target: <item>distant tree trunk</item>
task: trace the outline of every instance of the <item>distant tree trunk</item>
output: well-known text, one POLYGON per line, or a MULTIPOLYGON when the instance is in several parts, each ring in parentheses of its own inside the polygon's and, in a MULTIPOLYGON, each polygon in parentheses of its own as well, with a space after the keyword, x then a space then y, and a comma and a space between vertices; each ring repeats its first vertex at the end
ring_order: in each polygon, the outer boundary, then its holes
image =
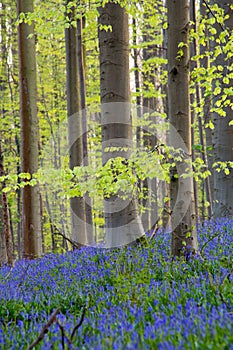
MULTIPOLYGON (((19 219, 18 221, 17 226, 17 247, 18 259, 21 259, 22 257, 22 223, 19 219)), ((17 205, 17 213, 18 217, 21 217, 22 215, 22 203, 21 198, 22 192, 21 188, 19 188, 16 190, 16 194, 17 198, 16 197, 17 205)), ((15 141, 17 150, 17 154, 20 155, 20 143, 19 138, 16 134, 15 139, 15 141)), ((21 172, 21 166, 20 161, 21 160, 17 161, 17 174, 18 176, 21 172)), ((21 182, 20 178, 18 178, 18 184, 21 182)))
MULTIPOLYGON (((106 26, 111 25, 111 30, 99 30, 100 64, 100 76, 102 124, 102 137, 103 165, 110 159, 121 156, 127 159, 130 154, 130 147, 132 146, 132 124, 130 112, 129 62, 129 50, 128 17, 125 10, 118 4, 112 3, 108 3, 103 7, 99 7, 99 25, 106 26), (106 151, 106 147, 127 147, 129 150, 125 150, 110 152, 106 151)), ((106 236, 106 247, 114 247, 124 245, 132 242, 143 235, 143 229, 135 197, 128 200, 124 200, 115 195, 104 201, 106 236)))
MULTIPOLYGON (((137 125, 136 132, 136 138, 137 146, 139 150, 142 145, 142 128, 140 125, 140 121, 142 113, 142 98, 140 90, 141 88, 141 75, 139 69, 139 51, 137 48, 137 22, 135 18, 133 18, 132 28, 133 30, 133 43, 134 47, 133 51, 134 71, 135 86, 135 90, 137 94, 136 98, 137 118, 137 123, 139 123, 139 125, 137 125)), ((138 181, 138 185, 139 191, 142 191, 143 186, 143 182, 139 179, 138 181)), ((143 202, 142 198, 140 198, 139 202, 141 206, 143 202)))
MULTIPOLYGON (((204 181, 204 190, 202 194, 203 202, 203 207, 202 211, 203 219, 205 218, 205 205, 207 199, 208 204, 207 209, 208 217, 209 219, 212 215, 212 199, 211 195, 210 180, 208 176, 204 181)), ((201 118, 200 113, 198 113, 197 117, 198 121, 199 141, 202 147, 201 154, 200 153, 201 158, 206 166, 208 167, 208 163, 206 149, 203 127, 204 118, 201 118)), ((194 29, 197 34, 198 31, 196 13, 196 5, 195 0, 191 0, 191 19, 193 23, 194 21, 194 29)), ((202 97, 200 82, 196 82, 196 97, 197 105, 201 107, 202 97)), ((196 56, 199 54, 198 45, 199 44, 197 38, 195 38, 193 42, 192 48, 193 50, 193 55, 196 56)), ((194 68, 200 68, 200 63, 198 59, 193 64, 194 68)))
POLYGON ((2 204, 2 200, 1 199, 0 208, 0 266, 7 263, 6 243, 5 240, 4 224, 4 220, 2 204))
MULTIPOLYGON (((9 260, 7 256, 6 238, 8 237, 8 239, 11 237, 9 221, 9 216, 6 215, 9 214, 7 200, 6 194, 3 191, 5 187, 5 181, 2 181, 2 184, 0 190, 1 195, 0 208, 0 266, 10 261, 9 260)), ((5 175, 4 170, 3 159, 3 155, 1 147, 1 137, 0 140, 0 176, 4 176, 5 175)), ((11 264, 12 266, 13 261, 13 259, 11 264)), ((12 250, 11 252, 11 257, 12 255, 12 250)))
MULTIPOLYGON (((4 120, 5 112, 5 94, 7 87, 6 88, 7 82, 7 74, 6 67, 7 69, 6 61, 7 63, 7 58, 6 35, 7 37, 6 28, 6 13, 5 4, 1 2, 1 44, 0 48, 1 52, 1 59, 2 63, 1 78, 0 92, 1 102, 1 119, 4 120)), ((5 186, 5 181, 1 181, 0 194, 0 266, 7 263, 6 237, 6 231, 9 228, 5 225, 9 223, 4 214, 5 210, 4 195, 6 200, 6 194, 2 193, 5 186)), ((4 162, 4 157, 2 149, 2 134, 0 130, 0 177, 5 175, 4 171, 4 167, 3 160, 4 162)))
MULTIPOLYGON (((168 93, 169 117, 171 126, 170 135, 170 144, 176 148, 181 146, 177 137, 180 136, 183 140, 185 148, 184 152, 191 156, 191 123, 190 108, 189 85, 189 50, 188 46, 189 32, 189 1, 167 0, 168 16, 168 93), (178 58, 178 46, 180 42, 185 43, 182 49, 183 53, 178 58)), ((191 178, 183 179, 181 176, 187 167, 184 159, 174 169, 171 174, 171 180, 170 191, 172 216, 171 214, 172 234, 172 256, 181 256, 183 251, 188 253, 197 251, 197 242, 196 227, 194 207, 193 182, 191 178)))
MULTIPOLYGON (((195 213, 197 222, 199 221, 199 217, 198 194, 198 185, 197 181, 194 180, 194 193, 195 213)), ((195 143, 195 129, 194 125, 196 117, 195 109, 193 108, 192 107, 191 116, 191 126, 192 124, 191 131, 191 144, 194 145, 195 143)), ((195 10, 194 12, 195 4, 195 0, 191 0, 190 7, 190 17, 191 21, 194 21, 194 16, 195 10)), ((194 56, 194 40, 191 44, 190 49, 190 57, 194 56)), ((193 105, 195 100, 195 95, 191 93, 190 99, 191 105, 193 105)), ((195 65, 194 61, 190 61, 190 68, 191 72, 194 69, 195 65)), ((192 147, 192 160, 194 163, 196 156, 195 151, 192 147)))
MULTIPOLYGON (((21 127, 21 168, 22 172, 32 174, 37 172, 38 168, 38 130, 37 107, 37 94, 36 71, 35 41, 34 30, 34 24, 28 24, 24 22, 19 24, 18 29, 19 56, 20 74, 20 105, 21 127)), ((25 258, 34 258, 41 255, 41 229, 40 206, 39 186, 25 186, 22 191, 23 234, 24 248, 23 254, 25 258)), ((22 13, 33 13, 33 0, 26 1, 22 0, 17 0, 18 10, 18 16, 22 13)))
MULTIPOLYGON (((15 158, 14 167, 18 176, 21 172, 20 149, 20 127, 19 112, 20 106, 19 99, 20 97, 18 92, 19 88, 18 73, 19 75, 18 44, 18 34, 15 30, 15 16, 17 6, 17 2, 3 1, 1 3, 1 35, 2 57, 2 73, 5 74, 5 87, 1 84, 5 91, 5 96, 6 105, 4 102, 4 95, 0 98, 2 105, 6 110, 6 121, 11 117, 12 123, 12 129, 10 133, 6 130, 2 129, 3 133, 6 132, 5 136, 5 140, 2 144, 7 151, 7 144, 9 141, 9 148, 15 150, 15 158)), ((22 217, 21 188, 17 188, 16 193, 17 212, 15 215, 18 217, 17 224, 13 224, 14 218, 10 220, 11 228, 13 251, 17 251, 19 260, 22 256, 22 224, 21 219, 22 217), (15 238, 14 235, 13 228, 15 229, 16 233, 15 238)), ((3 115, 3 125, 5 118, 3 115)))
MULTIPOLYGON (((212 135, 212 131, 209 127, 205 129, 205 134, 206 152, 208 168, 211 172, 211 174, 209 177, 209 182, 211 203, 211 216, 213 212, 214 185, 213 166, 213 150, 212 135)), ((208 54, 210 50, 210 43, 208 39, 208 27, 205 31, 206 41, 206 46, 201 45, 200 50, 200 54, 204 56, 200 61, 201 66, 208 70, 210 63, 210 58, 208 54)), ((208 96, 204 97, 205 92, 206 92, 204 88, 202 88, 202 95, 204 98, 204 123, 208 125, 211 120, 211 103, 212 97, 209 93, 208 96)), ((203 19, 205 18, 208 19, 209 13, 206 8, 205 4, 201 0, 200 7, 200 13, 203 19)))
MULTIPOLYGON (((151 179, 147 178, 143 183, 143 190, 144 198, 143 202, 148 204, 147 205, 146 211, 143 215, 143 224, 146 231, 150 231, 154 224, 158 216, 158 212, 157 193, 155 203, 152 204, 152 197, 153 189, 156 189, 157 183, 156 179, 151 179)), ((154 38, 147 34, 144 37, 144 42, 149 42, 148 46, 143 48, 143 62, 146 63, 150 59, 156 56, 156 49, 154 45, 150 43, 154 38)), ((150 84, 154 86, 154 89, 156 89, 156 85, 155 68, 150 70, 148 69, 146 73, 143 74, 143 81, 144 89, 147 90, 151 89, 150 84)), ((157 141, 156 136, 152 134, 148 131, 143 130, 143 142, 144 146, 148 149, 153 149, 157 141)), ((155 111, 157 106, 155 104, 159 100, 154 97, 143 97, 143 106, 147 112, 151 113, 155 111)), ((148 117, 155 122, 156 118, 154 115, 153 118, 148 117)), ((146 25, 145 30, 149 29, 146 25)))
MULTIPOLYGON (((86 166, 89 164, 88 155, 88 128, 87 124, 86 103, 86 87, 85 64, 85 49, 83 43, 83 30, 85 26, 85 17, 81 12, 81 17, 77 21, 77 32, 78 38, 77 43, 78 65, 79 73, 80 95, 80 103, 82 118, 82 132, 83 154, 83 165, 86 166)), ((85 198, 85 208, 86 224, 87 240, 89 245, 93 243, 93 226, 92 213, 91 198, 86 193, 85 198)), ((81 6, 81 0, 80 3, 81 6)))
MULTIPOLYGON (((76 166, 81 166, 83 161, 82 124, 82 116, 80 102, 79 79, 78 62, 77 39, 77 30, 71 23, 69 27, 65 29, 66 53, 67 86, 67 97, 68 119, 68 128, 70 168, 72 169, 76 166)), ((87 243, 86 225, 85 204, 83 197, 74 197, 70 199, 71 213, 72 239, 81 245, 86 245, 87 243)), ((70 21, 71 22, 75 20, 75 10, 73 7, 69 8, 67 7, 67 15, 70 21)), ((67 6, 70 1, 66 1, 67 6)))
MULTIPOLYGON (((233 161, 233 126, 229 126, 229 124, 233 119, 233 111, 232 107, 233 99, 232 95, 226 97, 230 100, 231 104, 222 108, 227 113, 225 117, 221 116, 215 111, 212 116, 214 125, 213 136, 214 158, 214 162, 222 162, 233 161)), ((229 215, 233 216, 233 169, 231 168, 228 175, 223 171, 218 172, 214 170, 214 202, 213 215, 215 218, 229 215)), ((224 27, 228 29, 229 35, 232 35, 233 27, 233 11, 229 6, 233 4, 233 0, 227 2, 218 0, 214 2, 220 8, 224 10, 224 16, 228 15, 229 17, 224 23, 224 27)), ((226 73, 233 64, 233 56, 227 57, 223 50, 223 45, 221 45, 221 52, 217 57, 214 63, 216 66, 221 65, 226 73)), ((233 83, 232 77, 229 82, 230 83, 222 82, 221 83, 222 94, 226 90, 232 89, 233 83)), ((219 23, 215 23, 215 27, 219 36, 221 33, 222 29, 219 23)), ((220 45, 214 41, 213 44, 214 45, 213 49, 220 45)), ((213 89, 215 89, 215 81, 214 83, 213 89)))
MULTIPOLYGON (((162 192, 162 198, 168 197, 168 199, 166 203, 164 203, 164 208, 162 214, 162 221, 163 227, 168 227, 170 224, 171 214, 170 216, 171 212, 170 205, 171 207, 170 198, 170 185, 164 182, 163 184, 162 182, 161 194, 162 192)), ((166 115, 166 122, 167 122, 169 118, 168 95, 168 88, 167 84, 163 84, 162 87, 162 92, 164 96, 163 99, 163 108, 164 112, 166 115)), ((168 30, 163 28, 163 39, 162 46, 163 54, 163 58, 167 59, 167 52, 168 40, 167 35, 168 35, 167 31, 168 30)), ((165 140, 166 140, 165 144, 167 144, 169 131, 168 130, 166 131, 165 140)), ((163 0, 163 1, 164 6, 168 5, 166 4, 167 0, 163 0)), ((164 64, 164 69, 168 70, 168 66, 166 63, 166 67, 164 64)))

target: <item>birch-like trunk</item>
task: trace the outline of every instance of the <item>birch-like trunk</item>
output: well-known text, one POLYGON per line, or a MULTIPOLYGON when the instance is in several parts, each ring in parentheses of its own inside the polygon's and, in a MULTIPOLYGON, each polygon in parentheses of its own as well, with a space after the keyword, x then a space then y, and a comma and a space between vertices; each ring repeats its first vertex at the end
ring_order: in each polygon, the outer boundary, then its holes
MULTIPOLYGON (((38 168, 38 129, 37 106, 36 58, 35 49, 34 23, 30 24, 23 22, 18 25, 19 64, 20 72, 20 106, 21 128, 21 172, 33 174, 37 172, 38 168)), ((38 186, 25 186, 22 190, 22 212, 23 216, 22 220, 23 224, 23 254, 24 258, 34 258, 40 256, 42 251, 41 234, 40 199, 38 186)), ((17 6, 18 16, 22 13, 33 13, 33 0, 17 0, 17 6)))
POLYGON ((189 37, 189 25, 190 17, 189 13, 190 9, 188 0, 179 1, 177 0, 168 0, 167 4, 168 10, 168 101, 169 117, 171 126, 170 131, 170 143, 174 148, 182 147, 184 156, 182 161, 178 163, 171 173, 170 195, 171 197, 171 209, 172 213, 171 217, 172 231, 172 256, 181 256, 183 251, 188 253, 197 251, 197 241, 194 205, 193 182, 191 177, 185 179, 181 177, 186 171, 187 166, 186 159, 191 156, 191 121, 190 106, 189 83, 189 45, 188 41, 189 37), (183 43, 182 52, 179 56, 179 49, 178 44, 183 43), (184 145, 180 142, 180 137, 183 141, 184 145))
MULTIPOLYGON (((130 149, 132 146, 132 124, 130 110, 129 60, 129 41, 128 16, 125 10, 119 4, 109 3, 99 9, 99 26, 111 26, 111 30, 99 29, 100 65, 102 127, 102 135, 103 165, 110 159, 121 156, 127 159, 130 155, 130 149), (109 147, 115 147, 115 152, 110 152, 105 149, 109 147), (117 148, 128 148, 128 150, 117 150, 117 148)), ((143 229, 135 197, 124 200, 117 195, 106 199, 104 203, 106 235, 106 247, 113 247, 121 246, 132 242, 143 235, 143 229)))

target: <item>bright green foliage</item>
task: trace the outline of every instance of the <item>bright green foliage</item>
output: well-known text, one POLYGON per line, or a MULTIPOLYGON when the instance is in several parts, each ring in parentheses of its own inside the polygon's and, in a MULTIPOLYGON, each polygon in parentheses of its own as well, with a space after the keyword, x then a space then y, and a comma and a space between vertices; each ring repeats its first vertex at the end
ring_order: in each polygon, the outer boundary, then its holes
MULTIPOLYGON (((20 215, 17 208, 17 199, 20 193, 20 188, 29 184, 33 186, 39 181, 41 186, 44 205, 44 223, 45 245, 49 246, 51 241, 48 202, 53 209, 53 221, 60 222, 60 211, 63 217, 60 227, 69 226, 68 202, 70 197, 82 195, 88 191, 93 201, 94 222, 104 223, 102 217, 97 211, 103 207, 102 199, 120 191, 123 198, 133 193, 142 199, 150 195, 144 185, 137 186, 147 179, 155 178, 164 182, 170 182, 170 169, 181 160, 174 150, 164 147, 161 153, 149 153, 152 147, 149 142, 162 126, 153 122, 158 115, 166 120, 166 91, 167 77, 166 42, 164 38, 167 28, 166 8, 163 1, 115 1, 126 7, 129 14, 130 31, 131 77, 132 103, 140 96, 141 102, 149 108, 140 119, 133 112, 133 135, 135 143, 140 142, 138 153, 133 149, 129 161, 119 158, 109 161, 103 168, 101 156, 101 134, 98 105, 100 101, 99 86, 98 9, 100 2, 92 3, 84 1, 81 6, 75 1, 70 2, 67 10, 63 1, 43 2, 35 0, 35 13, 21 14, 17 20, 15 2, 7 1, 1 20, 7 24, 1 31, 2 44, 7 50, 1 53, 1 64, 0 71, 2 86, 0 93, 1 109, 0 128, 6 175, 7 188, 3 191, 7 192, 15 236, 20 215), (76 168, 71 172, 68 166, 67 138, 66 122, 67 118, 66 101, 65 41, 64 30, 70 26, 76 26, 76 21, 70 22, 66 12, 74 6, 77 11, 77 19, 83 14, 85 18, 85 27, 83 31, 83 43, 85 50, 86 83, 88 116, 89 158, 89 166, 76 168), (19 78, 17 48, 17 24, 23 21, 35 24, 38 77, 38 112, 40 132, 40 171, 31 178, 20 172, 19 90, 18 85, 19 78), (136 92, 134 87, 135 71, 139 73, 140 85, 136 92), (141 129, 141 140, 136 140, 136 127, 141 129), (136 53, 138 58, 138 68, 133 67, 133 59, 136 53), (131 21, 135 18, 135 26, 131 21)), ((212 120, 205 121, 204 109, 207 99, 211 100, 210 112, 215 112, 224 117, 224 107, 232 105, 232 88, 230 83, 233 77, 233 66, 228 64, 233 54, 233 35, 225 25, 227 19, 217 5, 210 6, 205 17, 198 15, 197 32, 191 27, 191 42, 196 38, 198 42, 198 52, 191 60, 198 63, 191 73, 191 93, 195 95, 196 87, 199 83, 203 93, 199 104, 194 97, 192 108, 197 116, 201 116, 202 124, 206 130, 215 128, 212 120), (216 60, 223 52, 227 58, 225 66, 216 64, 216 60), (222 30, 216 31, 216 21, 222 30), (203 63, 204 59, 208 61, 207 67, 203 63), (216 44, 211 50, 211 42, 216 44)), ((223 171, 228 175, 232 168, 231 162, 220 162, 215 164, 213 169, 209 169, 202 158, 203 151, 211 154, 213 149, 200 145, 197 122, 194 120, 194 141, 193 150, 196 158, 192 165, 193 171, 183 175, 185 177, 193 175, 201 189, 203 181, 215 171, 223 171)), ((177 55, 182 55, 183 42, 179 44, 177 55)), ((166 122, 161 133, 165 134, 167 129, 166 122)))

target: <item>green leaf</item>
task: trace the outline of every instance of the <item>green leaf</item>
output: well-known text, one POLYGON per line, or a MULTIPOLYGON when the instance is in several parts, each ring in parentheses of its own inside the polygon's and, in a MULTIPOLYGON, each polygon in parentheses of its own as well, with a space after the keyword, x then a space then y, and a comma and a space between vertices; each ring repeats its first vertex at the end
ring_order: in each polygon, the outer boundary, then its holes
POLYGON ((200 144, 195 144, 197 145, 193 145, 192 148, 194 150, 202 151, 203 150, 203 146, 200 144))
POLYGON ((212 131, 214 129, 214 125, 212 121, 210 119, 209 123, 207 123, 205 124, 205 128, 210 128, 212 131))
POLYGON ((32 179, 31 178, 31 174, 29 173, 21 173, 17 176, 21 179, 28 180, 32 179))
POLYGON ((6 187, 2 189, 2 192, 7 193, 11 191, 11 188, 10 187, 6 187))

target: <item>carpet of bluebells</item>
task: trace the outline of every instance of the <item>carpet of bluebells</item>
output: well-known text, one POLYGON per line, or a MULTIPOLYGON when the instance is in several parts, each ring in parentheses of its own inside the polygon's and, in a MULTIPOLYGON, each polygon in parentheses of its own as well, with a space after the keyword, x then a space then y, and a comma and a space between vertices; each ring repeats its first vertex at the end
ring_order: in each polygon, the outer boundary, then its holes
POLYGON ((118 250, 109 250, 86 248, 60 255, 51 254, 34 261, 17 260, 13 269, 5 266, 0 269, 0 349, 30 349, 30 344, 38 340, 35 349, 114 349, 118 350, 157 349, 194 349, 233 350, 233 218, 203 223, 199 228, 199 246, 200 254, 186 262, 182 260, 172 261, 170 257, 170 236, 159 231, 148 246, 134 246, 118 250), (56 309, 57 314, 48 326, 49 319, 56 309), (44 328, 40 342, 37 337, 44 328))

